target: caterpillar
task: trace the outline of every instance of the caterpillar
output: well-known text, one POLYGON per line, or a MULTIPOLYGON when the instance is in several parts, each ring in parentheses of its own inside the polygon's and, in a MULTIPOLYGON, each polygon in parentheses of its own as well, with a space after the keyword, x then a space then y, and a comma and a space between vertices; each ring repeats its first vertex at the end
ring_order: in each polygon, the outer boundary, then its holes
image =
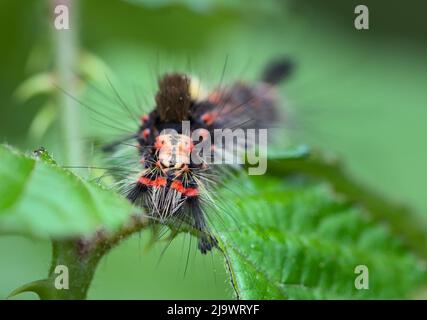
POLYGON ((217 246, 217 241, 210 231, 206 215, 206 206, 213 201, 210 192, 215 187, 225 165, 213 163, 212 158, 216 155, 214 136, 215 129, 230 129, 269 128, 278 121, 278 110, 279 100, 273 89, 291 73, 292 65, 288 59, 281 59, 268 64, 257 83, 247 84, 239 81, 223 88, 219 86, 210 92, 201 94, 200 85, 197 80, 185 74, 171 73, 163 75, 158 81, 158 90, 155 96, 155 105, 151 112, 140 117, 140 124, 136 133, 130 137, 125 137, 104 146, 104 152, 112 152, 120 143, 132 139, 136 143, 139 159, 137 172, 128 176, 122 182, 122 191, 128 200, 134 204, 143 207, 149 215, 163 223, 172 221, 186 224, 196 230, 198 238, 198 248, 203 255, 217 246), (199 153, 193 151, 198 147, 206 144, 210 146, 211 153, 206 157, 200 157, 199 153), (199 131, 199 141, 193 141, 191 134, 199 131))

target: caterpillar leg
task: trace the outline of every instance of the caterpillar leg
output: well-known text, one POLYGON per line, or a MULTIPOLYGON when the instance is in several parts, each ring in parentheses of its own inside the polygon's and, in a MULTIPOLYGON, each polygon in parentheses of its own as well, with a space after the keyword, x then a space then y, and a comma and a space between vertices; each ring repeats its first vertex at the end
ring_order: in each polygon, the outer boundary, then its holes
POLYGON ((198 247, 202 254, 205 254, 212 249, 217 246, 218 242, 213 236, 209 234, 205 218, 204 213, 201 207, 200 200, 197 196, 193 197, 188 197, 187 202, 189 213, 193 220, 193 227, 199 232, 199 236, 198 247))

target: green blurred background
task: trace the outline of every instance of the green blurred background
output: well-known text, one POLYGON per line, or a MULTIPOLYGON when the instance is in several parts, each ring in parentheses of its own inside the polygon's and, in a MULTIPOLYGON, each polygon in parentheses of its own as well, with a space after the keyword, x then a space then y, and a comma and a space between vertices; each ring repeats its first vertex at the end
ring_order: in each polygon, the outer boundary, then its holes
MULTIPOLYGON (((225 83, 237 79, 254 80, 264 64, 274 57, 288 55, 295 61, 297 67, 294 76, 279 89, 293 115, 288 132, 294 141, 311 145, 342 158, 352 175, 370 187, 393 199, 408 204, 427 218, 426 172, 427 154, 426 142, 427 98, 427 3, 420 1, 365 1, 370 10, 370 30, 359 31, 354 28, 354 8, 359 1, 254 1, 140 0, 124 1, 80 0, 78 19, 72 23, 73 32, 78 32, 78 48, 82 54, 81 63, 101 90, 110 94, 112 89, 105 85, 105 69, 114 74, 114 86, 131 103, 136 103, 133 90, 147 109, 151 106, 157 75, 163 71, 175 69, 191 72, 210 85, 219 82, 226 59, 225 83)), ((60 106, 52 96, 59 95, 58 90, 20 99, 18 90, 26 80, 37 74, 54 71, 56 43, 53 39, 51 10, 47 0, 0 0, 0 139, 24 150, 33 150, 41 145, 51 150, 62 163, 67 164, 61 148, 63 144, 56 111, 60 106)), ((147 251, 148 234, 134 236, 113 250, 100 264, 88 298, 144 299, 169 298, 183 299, 232 298, 232 293, 221 259, 217 254, 202 256, 196 251, 189 236, 180 236, 158 261, 166 242, 159 243, 147 251), (188 270, 184 272, 189 251, 188 270)), ((50 244, 46 241, 3 236, 0 240, 0 298, 4 298, 12 289, 46 275, 50 258, 50 244)), ((113 134, 109 128, 90 120, 87 111, 81 108, 83 141, 97 141, 113 134)), ((82 81, 78 92, 79 98, 99 110, 107 110, 106 104, 115 105, 82 81)), ((86 162, 91 164, 92 153, 88 150, 86 162)), ((31 294, 23 294, 17 298, 36 298, 31 294)))

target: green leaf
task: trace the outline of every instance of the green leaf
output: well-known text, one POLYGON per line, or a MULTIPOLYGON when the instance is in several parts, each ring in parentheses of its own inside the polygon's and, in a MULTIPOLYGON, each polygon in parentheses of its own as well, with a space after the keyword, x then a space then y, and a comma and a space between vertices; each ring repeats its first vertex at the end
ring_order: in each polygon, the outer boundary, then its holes
POLYGON ((50 73, 46 72, 44 73, 36 74, 23 82, 16 90, 14 94, 15 98, 21 102, 25 102, 37 95, 50 93, 54 91, 55 88, 54 83, 55 83, 54 76, 50 73))
POLYGON ((122 226, 131 213, 132 208, 130 204, 115 193, 104 188, 92 182, 86 181, 78 177, 71 172, 56 165, 53 159, 44 151, 37 152, 37 157, 31 157, 21 154, 7 146, 0 144, 0 233, 15 233, 41 237, 49 237, 60 238, 90 234, 102 227, 107 230, 114 230, 122 226))
MULTIPOLYGON (((202 1, 198 0, 125 0, 126 2, 137 5, 143 6, 149 8, 153 8, 157 9, 169 6, 183 6, 189 9, 199 13, 207 13, 211 11, 223 9, 224 10, 239 10, 243 5, 248 8, 248 2, 241 0, 206 0, 202 1)), ((257 8, 258 12, 262 11, 266 12, 274 10, 280 8, 277 3, 271 2, 266 1, 264 2, 251 2, 249 7, 257 8)))
POLYGON ((188 8, 197 12, 203 12, 211 10, 215 8, 222 7, 237 8, 241 0, 230 0, 226 1, 210 0, 201 1, 193 0, 180 0, 176 1, 170 0, 125 0, 128 2, 133 4, 140 5, 151 8, 160 8, 173 5, 182 5, 188 8))
POLYGON ((54 104, 48 101, 37 113, 32 120, 31 124, 28 130, 28 137, 34 141, 41 139, 45 134, 56 118, 57 114, 57 109, 54 104))
POLYGON ((219 196, 224 199, 232 197, 233 201, 219 218, 213 218, 214 231, 219 240, 221 249, 224 253, 237 296, 242 299, 340 299, 405 298, 410 297, 419 286, 426 283, 425 265, 405 246, 399 236, 394 235, 384 224, 379 224, 364 210, 351 204, 347 201, 333 193, 328 184, 311 182, 303 177, 288 177, 281 179, 266 176, 262 177, 241 177, 230 186, 231 191, 223 191, 219 196), (359 265, 367 266, 369 273, 369 289, 355 289, 355 280, 357 276, 354 269, 359 265))

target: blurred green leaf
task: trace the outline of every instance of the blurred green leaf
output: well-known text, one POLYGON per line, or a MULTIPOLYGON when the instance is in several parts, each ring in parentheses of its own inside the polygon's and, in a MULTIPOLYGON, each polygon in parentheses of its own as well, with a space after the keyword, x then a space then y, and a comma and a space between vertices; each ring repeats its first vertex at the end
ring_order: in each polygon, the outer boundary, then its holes
POLYGON ((242 0, 207 0, 203 1, 197 0, 125 0, 127 2, 148 7, 157 8, 169 6, 174 5, 182 5, 187 7, 192 10, 199 12, 209 11, 209 10, 220 7, 225 7, 238 8, 242 4, 242 0))
POLYGON ((37 159, 23 155, 5 145, 0 145, 0 233, 16 233, 40 237, 51 237, 60 238, 90 234, 102 227, 108 230, 117 229, 126 221, 131 212, 131 205, 115 193, 105 189, 94 183, 86 181, 78 177, 68 170, 58 167, 45 151, 38 152, 37 159))
MULTIPOLYGON (((337 198, 325 184, 317 184, 298 179, 289 178, 284 181, 271 177, 241 178, 229 189, 240 190, 235 199, 221 219, 214 219, 215 231, 225 255, 237 295, 242 299, 325 299, 358 298, 362 299, 379 298, 408 298, 418 286, 426 282, 425 268, 402 242, 383 225, 376 222, 361 209, 337 198), (357 276, 354 269, 359 265, 367 266, 369 271, 369 289, 356 289, 354 284, 357 276)), ((226 191, 220 196, 226 199, 231 191, 226 191)))
POLYGON ((57 114, 57 109, 52 102, 48 101, 37 113, 33 119, 29 128, 28 133, 30 138, 36 141, 43 137, 43 136, 52 124, 56 118, 57 114))
POLYGON ((48 72, 43 73, 37 74, 27 79, 16 89, 14 94, 17 99, 21 102, 25 102, 37 95, 51 93, 55 90, 54 81, 54 76, 48 72))

